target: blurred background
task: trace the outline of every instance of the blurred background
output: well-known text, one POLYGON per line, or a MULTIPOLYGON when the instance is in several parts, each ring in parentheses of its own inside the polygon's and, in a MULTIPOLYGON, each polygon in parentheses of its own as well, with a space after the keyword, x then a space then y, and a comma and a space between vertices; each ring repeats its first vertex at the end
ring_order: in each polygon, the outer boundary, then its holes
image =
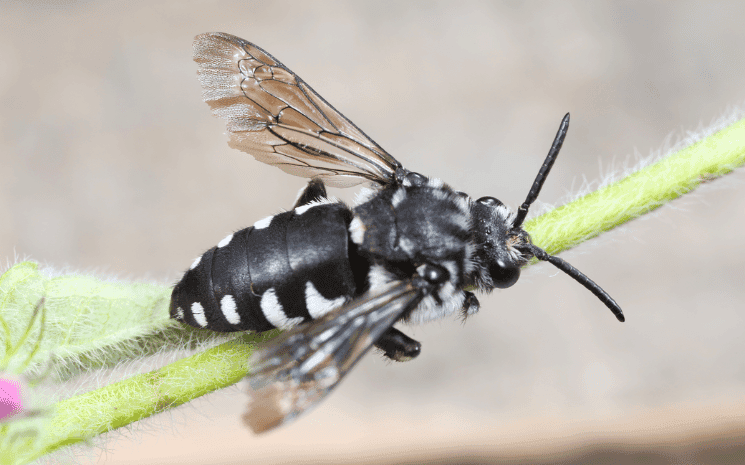
MULTIPOLYGON (((745 2, 540 2, 259 2, 255 1, 57 2, 4 1, 0 5, 0 258, 28 257, 56 267, 173 283, 200 253, 231 232, 290 206, 304 182, 227 147, 224 123, 212 117, 196 79, 190 43, 197 33, 222 30, 254 42, 273 54, 410 169, 441 178, 476 197, 492 194, 514 208, 524 199, 565 111, 573 115, 564 149, 539 199, 558 206, 586 181, 593 182, 706 126, 745 103, 745 2)), ((77 461, 108 464, 263 463, 745 463, 745 246, 745 174, 741 169, 656 212, 561 255, 605 288, 623 307, 628 321, 622 325, 588 292, 551 266, 533 266, 513 288, 481 297, 482 311, 465 323, 449 320, 404 330, 424 343, 422 356, 407 364, 391 364, 374 355, 367 357, 327 401, 293 425, 257 438, 239 422, 245 398, 238 388, 227 389, 97 441, 77 461)))

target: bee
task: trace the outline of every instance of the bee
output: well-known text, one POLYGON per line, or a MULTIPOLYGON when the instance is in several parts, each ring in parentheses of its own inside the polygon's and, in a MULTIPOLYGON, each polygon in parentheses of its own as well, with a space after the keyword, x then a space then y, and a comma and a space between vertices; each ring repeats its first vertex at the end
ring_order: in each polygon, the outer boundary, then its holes
POLYGON ((196 259, 173 290, 170 308, 171 317, 194 327, 223 332, 252 330, 258 332, 279 328, 287 330, 256 351, 249 364, 250 403, 243 420, 257 433, 285 424, 323 399, 373 345, 392 361, 408 361, 418 356, 422 345, 393 326, 398 322, 421 323, 454 315, 471 316, 480 309, 475 293, 510 287, 519 279, 521 267, 534 258, 552 263, 598 297, 621 321, 625 321, 621 308, 601 287, 568 263, 534 245, 522 225, 561 148, 569 126, 569 113, 564 117, 547 156, 523 204, 514 212, 493 196, 474 199, 438 180, 408 170, 273 56, 251 43, 226 33, 206 33, 194 38, 194 56, 204 97, 214 114, 227 122, 229 145, 288 173, 310 179, 291 210, 264 219, 230 235, 196 259), (351 207, 326 195, 326 186, 345 187, 366 183, 355 206, 351 207))

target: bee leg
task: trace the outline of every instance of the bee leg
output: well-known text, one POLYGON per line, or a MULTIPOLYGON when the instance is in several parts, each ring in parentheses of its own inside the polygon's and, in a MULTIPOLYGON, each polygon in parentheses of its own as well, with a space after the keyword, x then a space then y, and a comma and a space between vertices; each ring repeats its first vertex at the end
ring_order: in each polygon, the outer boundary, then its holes
POLYGON ((411 360, 419 355, 421 348, 421 343, 409 337, 395 328, 391 327, 385 332, 375 344, 375 346, 383 351, 385 356, 394 361, 402 362, 411 360))
POLYGON ((321 200, 327 197, 325 186, 322 180, 318 179, 311 179, 308 184, 299 194, 293 209, 307 204, 311 202, 321 200))
POLYGON ((468 317, 478 312, 480 308, 480 304, 476 296, 472 292, 468 291, 464 291, 465 299, 461 310, 461 314, 464 320, 468 317))

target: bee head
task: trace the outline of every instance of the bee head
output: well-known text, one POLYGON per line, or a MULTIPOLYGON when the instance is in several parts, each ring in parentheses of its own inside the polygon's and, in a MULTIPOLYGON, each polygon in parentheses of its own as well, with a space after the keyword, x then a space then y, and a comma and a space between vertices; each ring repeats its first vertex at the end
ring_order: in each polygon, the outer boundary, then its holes
POLYGON ((551 255, 542 249, 532 244, 530 237, 521 227, 527 215, 529 207, 536 199, 549 172, 554 163, 563 143, 569 124, 569 113, 563 119, 549 152, 525 200, 514 214, 495 197, 483 197, 472 203, 473 233, 476 248, 472 258, 476 265, 470 279, 471 283, 482 290, 489 291, 495 288, 506 288, 511 286, 519 279, 521 267, 534 257, 542 261, 547 261, 574 279, 595 295, 613 312, 619 321, 625 321, 620 307, 602 288, 578 270, 560 258, 551 255))
POLYGON ((486 291, 495 288, 507 288, 516 283, 520 276, 520 269, 532 256, 525 247, 531 243, 529 234, 521 228, 512 226, 515 215, 500 201, 493 197, 483 197, 472 203, 473 235, 475 246, 474 260, 477 264, 474 284, 486 291))

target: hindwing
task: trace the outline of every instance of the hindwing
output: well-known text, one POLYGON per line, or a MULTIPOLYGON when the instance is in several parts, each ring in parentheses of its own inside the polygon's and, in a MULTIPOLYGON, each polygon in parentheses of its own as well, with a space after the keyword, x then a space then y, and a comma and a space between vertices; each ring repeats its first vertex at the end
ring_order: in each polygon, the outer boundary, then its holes
POLYGON ((248 378, 251 389, 249 393, 251 400, 243 419, 254 432, 259 433, 287 423, 322 400, 341 380, 380 337, 403 313, 417 305, 424 296, 423 290, 412 281, 391 283, 372 291, 316 320, 289 329, 256 352, 249 363, 251 371, 248 378))

